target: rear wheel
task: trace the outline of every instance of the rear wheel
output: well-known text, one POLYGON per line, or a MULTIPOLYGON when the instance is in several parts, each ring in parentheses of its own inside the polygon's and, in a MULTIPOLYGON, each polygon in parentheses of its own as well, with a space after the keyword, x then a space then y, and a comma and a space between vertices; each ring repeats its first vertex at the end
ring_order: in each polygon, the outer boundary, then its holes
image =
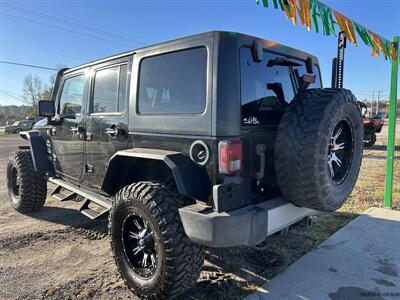
POLYGON ((361 163, 363 144, 363 126, 359 107, 354 96, 350 91, 343 89, 310 89, 297 94, 285 113, 279 126, 276 143, 275 156, 277 179, 283 195, 288 200, 299 206, 320 210, 331 211, 338 209, 348 198, 357 179, 361 163))
POLYGON ((45 203, 47 191, 47 181, 44 174, 36 172, 34 170, 31 154, 29 151, 18 151, 10 153, 7 167, 7 185, 9 194, 13 208, 20 212, 24 213, 39 210, 45 203))
POLYGON ((131 290, 138 296, 156 299, 162 299, 176 296, 188 290, 197 279, 203 264, 203 247, 192 243, 185 234, 179 217, 178 208, 184 205, 184 198, 173 188, 166 184, 155 182, 139 182, 123 188, 118 194, 110 214, 110 227, 111 245, 116 263, 121 275, 131 290))

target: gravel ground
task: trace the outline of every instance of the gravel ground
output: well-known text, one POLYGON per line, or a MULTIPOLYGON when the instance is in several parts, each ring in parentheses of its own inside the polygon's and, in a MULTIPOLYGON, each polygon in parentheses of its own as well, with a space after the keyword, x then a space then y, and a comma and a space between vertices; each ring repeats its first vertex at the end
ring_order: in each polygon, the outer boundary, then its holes
MULTIPOLYGON (((10 206, 6 189, 5 174, 8 153, 25 143, 17 136, 0 135, 0 299, 25 299, 40 298, 51 299, 116 298, 131 299, 135 298, 120 279, 113 261, 107 235, 107 225, 105 220, 92 222, 75 210, 79 203, 72 201, 63 203, 51 198, 47 199, 46 206, 39 212, 24 215, 16 212, 10 206)), ((370 206, 382 206, 385 159, 386 127, 379 137, 377 145, 365 151, 360 178, 349 202, 338 212, 331 214, 323 214, 308 221, 293 226, 290 230, 274 235, 257 248, 237 247, 225 249, 207 249, 206 261, 199 279, 193 289, 181 299, 223 298, 228 299, 242 298, 258 289, 267 280, 275 276, 303 255, 312 249, 370 206)), ((399 208, 400 200, 399 184, 400 165, 399 158, 396 162, 396 190, 394 196, 394 209, 399 208)))

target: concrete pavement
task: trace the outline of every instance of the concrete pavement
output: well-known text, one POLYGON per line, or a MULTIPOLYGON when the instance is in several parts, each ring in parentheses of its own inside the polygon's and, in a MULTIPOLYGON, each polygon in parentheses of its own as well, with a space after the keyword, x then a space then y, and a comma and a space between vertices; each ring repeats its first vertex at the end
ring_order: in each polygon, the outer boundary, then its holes
POLYGON ((337 300, 372 300, 391 299, 400 300, 400 212, 379 208, 371 208, 348 224, 325 241, 316 249, 302 257, 281 274, 269 281, 255 294, 250 295, 247 299, 251 300, 258 299, 303 299, 318 300, 322 299, 337 300))

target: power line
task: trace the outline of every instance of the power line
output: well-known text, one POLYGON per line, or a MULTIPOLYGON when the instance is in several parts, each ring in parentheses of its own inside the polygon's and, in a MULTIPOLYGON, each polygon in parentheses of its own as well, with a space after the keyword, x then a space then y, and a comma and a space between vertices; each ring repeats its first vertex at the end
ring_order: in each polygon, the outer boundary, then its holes
POLYGON ((111 43, 118 44, 126 46, 130 46, 132 45, 123 42, 115 41, 98 37, 93 35, 75 30, 69 29, 62 27, 34 20, 6 13, 2 12, 0 12, 0 14, 18 19, 46 26, 56 29, 62 30, 73 33, 78 34, 96 39, 105 41, 111 43))
POLYGON ((0 88, 0 91, 3 91, 8 93, 12 95, 13 96, 17 97, 21 97, 21 96, 13 92, 0 88))
POLYGON ((11 95, 10 92, 0 89, 0 93, 15 99, 20 101, 25 102, 25 100, 21 98, 11 95))
POLYGON ((73 26, 93 32, 97 34, 104 35, 108 37, 113 36, 118 40, 123 39, 127 39, 137 43, 144 44, 148 44, 141 40, 132 38, 125 35, 120 34, 96 27, 86 24, 79 22, 73 21, 60 17, 51 14, 45 13, 30 9, 22 8, 24 7, 17 6, 6 1, 3 6, 9 9, 16 10, 25 14, 38 16, 39 17, 43 17, 48 20, 50 19, 56 22, 73 26))
MULTIPOLYGON (((41 49, 40 51, 45 53, 52 54, 58 57, 65 57, 71 59, 78 60, 82 60, 82 57, 78 57, 72 56, 69 55, 64 53, 60 53, 59 51, 51 51, 46 48, 45 49, 41 49)), ((32 45, 16 43, 2 40, 0 40, 0 44, 10 45, 10 46, 14 47, 23 48, 25 49, 32 45)))
POLYGON ((58 69, 47 67, 35 65, 33 65, 21 63, 6 61, 0 61, 0 63, 15 65, 27 67, 34 68, 42 69, 51 70, 57 71, 58 69))

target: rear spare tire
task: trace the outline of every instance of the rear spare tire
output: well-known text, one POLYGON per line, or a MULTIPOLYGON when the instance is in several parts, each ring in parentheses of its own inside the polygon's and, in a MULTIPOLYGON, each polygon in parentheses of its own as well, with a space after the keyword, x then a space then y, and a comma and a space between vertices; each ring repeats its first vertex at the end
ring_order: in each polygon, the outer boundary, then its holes
POLYGON ((357 179, 362 159, 363 141, 363 128, 362 119, 357 101, 351 91, 343 89, 311 89, 298 93, 285 112, 278 129, 275 147, 275 161, 277 180, 284 197, 296 205, 324 211, 333 211, 341 207, 351 193, 357 179))

